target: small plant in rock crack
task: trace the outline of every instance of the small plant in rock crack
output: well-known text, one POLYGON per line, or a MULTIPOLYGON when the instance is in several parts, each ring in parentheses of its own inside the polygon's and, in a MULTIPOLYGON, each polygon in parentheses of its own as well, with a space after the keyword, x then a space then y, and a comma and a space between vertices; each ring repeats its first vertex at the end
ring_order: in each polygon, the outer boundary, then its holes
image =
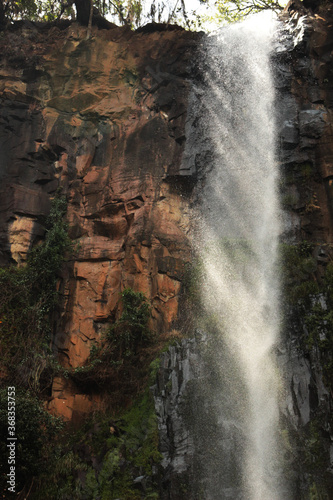
POLYGON ((145 295, 141 292, 136 292, 130 288, 126 288, 121 294, 123 307, 123 311, 120 319, 113 324, 107 332, 107 341, 115 360, 131 357, 137 353, 138 348, 144 346, 150 342, 152 335, 148 327, 149 318, 150 318, 151 307, 145 295))
POLYGON ((148 368, 158 349, 157 339, 148 327, 149 320, 151 315, 151 306, 146 296, 141 292, 136 292, 130 288, 126 288, 121 295, 123 309, 120 318, 107 328, 100 343, 93 345, 90 351, 89 359, 84 367, 70 371, 70 375, 80 387, 91 388, 92 386, 107 390, 116 400, 120 395, 123 400, 126 393, 130 399, 133 393, 138 393, 143 382, 148 376, 148 368))

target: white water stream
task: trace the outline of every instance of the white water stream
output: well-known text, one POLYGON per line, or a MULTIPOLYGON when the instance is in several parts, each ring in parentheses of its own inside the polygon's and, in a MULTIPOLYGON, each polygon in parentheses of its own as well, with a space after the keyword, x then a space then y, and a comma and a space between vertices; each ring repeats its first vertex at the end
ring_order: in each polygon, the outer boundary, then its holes
MULTIPOLYGON (((275 156, 274 92, 270 63, 270 55, 275 24, 268 17, 256 16, 247 22, 229 27, 208 38, 204 53, 205 82, 197 92, 197 104, 201 109, 201 117, 192 130, 192 160, 197 162, 200 155, 210 159, 209 168, 200 197, 200 213, 197 217, 199 229, 196 238, 199 242, 196 249, 203 266, 202 300, 207 314, 211 317, 224 343, 229 373, 223 375, 230 390, 229 399, 234 398, 237 408, 234 425, 239 428, 244 442, 237 459, 241 464, 241 484, 238 498, 249 500, 286 500, 281 491, 278 427, 279 414, 278 407, 279 378, 274 357, 274 349, 279 337, 279 281, 276 267, 280 226, 277 189, 278 173, 275 156)), ((208 493, 207 498, 236 498, 225 493, 208 493)), ((226 367, 221 366, 221 374, 226 367)))

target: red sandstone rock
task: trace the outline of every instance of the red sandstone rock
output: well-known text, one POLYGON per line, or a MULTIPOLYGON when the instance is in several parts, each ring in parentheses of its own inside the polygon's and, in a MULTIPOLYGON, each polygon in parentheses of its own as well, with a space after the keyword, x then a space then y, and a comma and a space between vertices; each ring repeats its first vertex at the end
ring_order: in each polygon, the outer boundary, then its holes
MULTIPOLYGON (((178 304, 183 263, 190 259, 187 237, 187 200, 171 190, 169 183, 178 172, 183 148, 178 140, 184 133, 188 86, 186 79, 187 64, 191 56, 194 35, 183 31, 143 34, 136 34, 121 29, 100 33, 94 27, 92 40, 86 43, 84 30, 75 24, 62 33, 54 32, 49 45, 35 45, 39 59, 37 65, 29 64, 29 47, 26 47, 28 76, 23 79, 23 70, 13 68, 10 63, 11 51, 19 52, 20 46, 10 48, 11 33, 5 34, 8 38, 1 69, 2 115, 0 125, 2 192, 0 207, 0 234, 3 250, 3 261, 13 257, 18 263, 25 260, 28 249, 44 234, 38 218, 48 213, 51 198, 59 184, 67 196, 69 233, 77 247, 62 284, 64 304, 54 340, 62 364, 70 369, 82 366, 88 359, 91 347, 100 341, 102 331, 120 315, 120 292, 128 286, 145 293, 154 306, 151 327, 158 333, 168 332, 179 315, 178 304)), ((53 384, 53 398, 49 404, 49 410, 70 420, 92 409, 94 402, 65 380, 57 378, 53 384)))

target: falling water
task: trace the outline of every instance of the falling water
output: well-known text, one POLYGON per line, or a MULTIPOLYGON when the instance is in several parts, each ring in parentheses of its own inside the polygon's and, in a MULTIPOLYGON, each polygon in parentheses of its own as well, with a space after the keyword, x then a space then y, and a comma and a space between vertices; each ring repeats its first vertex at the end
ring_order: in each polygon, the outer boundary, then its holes
MULTIPOLYGON (((193 96, 194 113, 189 122, 190 141, 187 151, 187 165, 195 165, 202 179, 199 209, 197 217, 196 249, 202 264, 202 297, 205 313, 223 345, 222 351, 213 354, 220 371, 216 378, 222 380, 221 395, 223 403, 215 406, 221 414, 218 418, 222 422, 220 440, 229 439, 228 427, 238 441, 235 460, 240 479, 237 494, 221 486, 219 491, 207 489, 207 498, 240 498, 248 500, 281 500, 287 498, 282 492, 279 461, 278 424, 279 415, 278 406, 279 378, 274 358, 274 351, 279 335, 279 283, 276 267, 278 241, 280 229, 277 189, 278 172, 275 159, 274 92, 270 67, 270 56, 275 23, 266 17, 256 16, 246 22, 223 29, 209 38, 204 49, 201 64, 204 69, 204 75, 196 87, 193 96)), ((228 459, 228 446, 221 468, 214 473, 223 476, 228 459)))

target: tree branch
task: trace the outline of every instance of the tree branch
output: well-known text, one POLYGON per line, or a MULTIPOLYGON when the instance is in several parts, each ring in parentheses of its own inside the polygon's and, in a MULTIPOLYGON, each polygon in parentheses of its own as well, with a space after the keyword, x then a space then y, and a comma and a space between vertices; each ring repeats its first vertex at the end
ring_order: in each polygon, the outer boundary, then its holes
POLYGON ((88 24, 87 33, 86 39, 88 40, 90 38, 91 34, 92 27, 93 9, 93 0, 90 0, 90 11, 88 24))
POLYGON ((122 23, 125 25, 129 24, 128 23, 123 14, 122 9, 119 8, 115 3, 110 0, 109 1, 109 2, 116 10, 120 18, 122 23))
POLYGON ((61 7, 60 12, 57 18, 57 20, 60 19, 66 9, 73 6, 74 0, 68 0, 66 3, 62 2, 61 3, 61 7))

